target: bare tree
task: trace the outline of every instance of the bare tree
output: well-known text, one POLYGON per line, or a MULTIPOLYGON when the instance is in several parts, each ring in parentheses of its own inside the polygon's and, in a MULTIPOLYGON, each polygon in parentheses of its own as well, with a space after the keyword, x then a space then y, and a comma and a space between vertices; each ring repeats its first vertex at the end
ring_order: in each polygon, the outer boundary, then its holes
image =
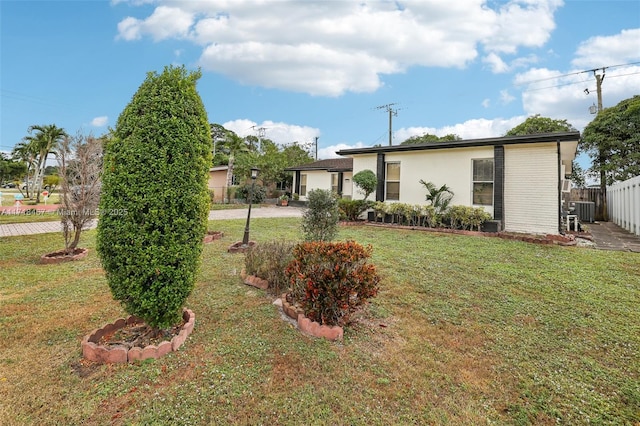
POLYGON ((60 178, 60 189, 61 205, 60 214, 65 242, 65 255, 71 255, 77 247, 82 230, 98 215, 98 209, 101 187, 100 176, 102 169, 102 141, 90 135, 86 136, 79 131, 75 137, 66 137, 60 145, 58 159, 60 178))

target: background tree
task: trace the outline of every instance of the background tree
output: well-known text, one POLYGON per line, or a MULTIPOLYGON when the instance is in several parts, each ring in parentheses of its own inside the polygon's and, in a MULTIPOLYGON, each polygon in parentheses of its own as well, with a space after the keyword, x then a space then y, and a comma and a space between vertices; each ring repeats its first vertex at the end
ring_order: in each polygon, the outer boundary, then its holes
MULTIPOLYGON (((12 152, 12 158, 18 159, 20 161, 25 164, 26 172, 24 177, 27 184, 25 196, 30 199, 31 191, 29 183, 33 181, 33 177, 34 171, 37 166, 37 153, 35 149, 35 145, 24 141, 17 143, 12 152)), ((22 189, 19 185, 18 189, 22 189)))
POLYGON ((565 132, 570 131, 577 131, 566 119, 560 120, 546 117, 542 117, 538 114, 535 115, 528 117, 524 122, 516 126, 507 132, 504 136, 519 136, 543 133, 565 132))
POLYGON ((8 182, 16 180, 22 177, 26 173, 27 169, 26 163, 9 158, 6 154, 0 152, 0 183, 8 182))
POLYGON ((588 154, 592 161, 591 172, 599 174, 601 190, 606 191, 606 186, 621 181, 640 175, 640 94, 619 102, 616 106, 604 109, 598 113, 592 122, 587 125, 583 132, 581 142, 581 149, 588 154))
POLYGON ((407 139, 400 144, 401 145, 415 144, 422 143, 429 143, 440 142, 455 141, 463 139, 455 134, 448 134, 441 137, 426 133, 420 136, 413 136, 407 139))
POLYGON ((364 200, 366 201, 369 195, 375 191, 377 186, 377 180, 376 176, 374 172, 368 169, 360 171, 353 176, 353 181, 356 185, 359 190, 364 196, 364 200))
POLYGON ((195 284, 202 251, 202 241, 206 230, 209 207, 209 196, 207 188, 208 171, 211 164, 211 133, 203 103, 196 89, 196 82, 201 77, 201 72, 189 72, 183 67, 166 67, 161 74, 150 73, 119 117, 111 140, 107 142, 104 159, 102 194, 100 205, 101 216, 98 222, 97 246, 113 296, 122 303, 127 312, 139 317, 156 330, 179 323, 183 306, 195 284))
MULTIPOLYGON (((542 117, 538 114, 527 118, 524 122, 516 126, 507 132, 504 136, 519 136, 546 133, 563 132, 578 131, 565 119, 554 119, 546 117, 542 117)), ((572 171, 570 178, 577 187, 585 187, 585 173, 575 158, 572 162, 572 171)))
POLYGON ((31 146, 32 152, 36 153, 35 162, 35 166, 33 176, 33 184, 31 191, 35 193, 36 198, 36 202, 40 202, 40 196, 42 189, 42 178, 44 175, 46 164, 49 154, 56 154, 61 142, 68 136, 64 129, 60 128, 53 124, 48 125, 34 125, 29 127, 28 131, 30 134, 24 138, 25 142, 31 146))
POLYGON ((97 214, 101 188, 100 179, 102 168, 102 145, 101 141, 91 136, 86 136, 79 132, 75 137, 68 137, 64 139, 58 151, 58 159, 61 189, 60 197, 61 205, 60 216, 65 244, 65 255, 72 255, 77 247, 82 231, 97 214))

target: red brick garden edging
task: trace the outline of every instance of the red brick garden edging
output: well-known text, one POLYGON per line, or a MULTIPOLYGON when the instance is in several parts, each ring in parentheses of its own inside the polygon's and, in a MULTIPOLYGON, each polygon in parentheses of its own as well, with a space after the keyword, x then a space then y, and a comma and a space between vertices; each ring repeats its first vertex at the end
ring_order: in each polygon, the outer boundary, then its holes
POLYGON ((194 313, 189 309, 184 309, 183 314, 184 324, 178 335, 173 337, 170 341, 165 341, 157 345, 149 345, 144 348, 136 347, 128 349, 123 346, 117 346, 109 347, 99 344, 102 337, 128 325, 137 324, 144 322, 139 318, 131 315, 128 319, 121 318, 114 322, 95 330, 85 337, 82 342, 82 347, 83 357, 90 361, 101 363, 124 363, 147 359, 156 359, 176 350, 182 345, 193 330, 195 319, 194 313))
POLYGON ((295 307, 287 302, 285 293, 281 297, 283 312, 292 319, 297 321, 298 328, 303 332, 311 335, 315 337, 322 337, 332 341, 342 340, 344 332, 342 327, 336 326, 322 325, 315 321, 312 321, 304 315, 302 309, 295 307))

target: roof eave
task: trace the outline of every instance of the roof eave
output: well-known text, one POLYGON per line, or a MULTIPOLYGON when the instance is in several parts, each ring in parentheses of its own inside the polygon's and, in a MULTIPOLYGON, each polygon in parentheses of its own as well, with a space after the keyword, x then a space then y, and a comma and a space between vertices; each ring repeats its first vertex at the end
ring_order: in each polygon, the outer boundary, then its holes
POLYGON ((580 137, 580 133, 576 131, 574 132, 565 132, 551 133, 517 136, 512 136, 493 138, 474 139, 455 141, 401 145, 348 149, 337 151, 336 154, 346 156, 360 154, 367 154, 393 152, 418 151, 436 149, 447 149, 485 146, 553 142, 577 142, 580 137))

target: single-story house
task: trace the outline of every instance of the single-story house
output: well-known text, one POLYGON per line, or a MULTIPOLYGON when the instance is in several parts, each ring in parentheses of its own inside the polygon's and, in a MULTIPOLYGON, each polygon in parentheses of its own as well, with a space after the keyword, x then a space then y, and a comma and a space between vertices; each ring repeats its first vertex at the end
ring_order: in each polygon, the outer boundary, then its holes
MULTIPOLYGON (((455 193, 450 205, 462 205, 482 208, 492 215, 496 229, 511 232, 545 234, 559 234, 562 230, 562 207, 564 194, 568 195, 570 184, 566 177, 572 173, 572 162, 575 158, 580 135, 578 131, 553 133, 405 145, 383 146, 340 150, 336 154, 350 158, 342 160, 346 171, 347 160, 352 160, 348 175, 349 180, 357 173, 368 168, 376 174, 378 181, 375 197, 377 201, 426 204, 426 190, 419 181, 432 182, 438 187, 446 184, 455 193)), ((305 190, 333 187, 333 178, 328 177, 336 168, 307 168, 299 167, 289 169, 297 171, 294 177, 294 189, 302 198, 305 190)), ((343 171, 342 192, 357 198, 364 197, 345 180, 347 175, 343 171)))
POLYGON ((348 199, 352 197, 352 190, 353 186, 351 180, 353 175, 352 170, 353 158, 334 158, 332 159, 319 160, 305 165, 287 168, 284 170, 294 172, 292 193, 299 195, 300 200, 305 201, 308 191, 315 189, 330 189, 348 199))

